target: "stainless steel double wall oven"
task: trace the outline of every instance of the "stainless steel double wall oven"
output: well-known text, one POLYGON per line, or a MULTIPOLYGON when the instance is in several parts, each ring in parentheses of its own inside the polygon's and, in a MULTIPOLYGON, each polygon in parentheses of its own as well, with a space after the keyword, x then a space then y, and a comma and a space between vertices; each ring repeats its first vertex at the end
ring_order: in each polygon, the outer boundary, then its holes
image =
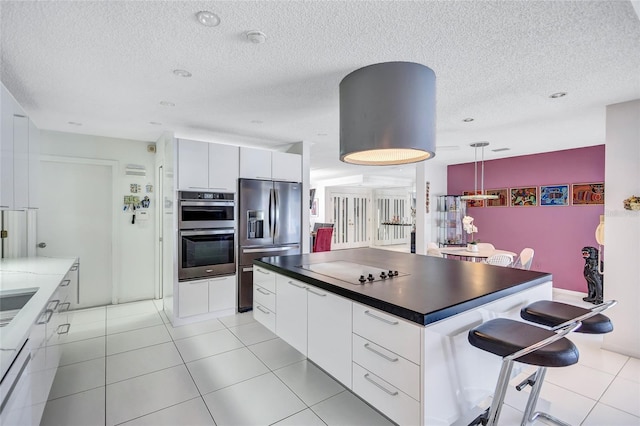
POLYGON ((235 263, 236 232, 235 227, 235 193, 195 192, 179 192, 179 269, 178 273, 180 281, 235 274, 236 270, 235 263))

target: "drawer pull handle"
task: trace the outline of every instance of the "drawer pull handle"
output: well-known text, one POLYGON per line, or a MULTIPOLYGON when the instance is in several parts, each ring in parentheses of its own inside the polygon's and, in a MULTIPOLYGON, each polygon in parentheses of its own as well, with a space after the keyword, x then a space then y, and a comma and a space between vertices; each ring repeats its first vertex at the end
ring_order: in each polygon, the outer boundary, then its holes
POLYGON ((53 314, 54 313, 53 310, 48 309, 40 316, 46 316, 46 319, 44 320, 38 320, 37 323, 39 325, 46 324, 50 321, 53 314))
POLYGON ((257 287, 256 286, 256 290, 262 294, 267 296, 271 294, 267 291, 262 289, 263 288, 257 287))
POLYGON ((289 284, 295 287, 302 289, 306 289, 306 287, 302 285, 299 285, 292 281, 288 281, 288 285, 289 284))
POLYGON ((73 271, 77 271, 79 266, 80 265, 75 264, 77 265, 73 265, 70 270, 73 271))
POLYGON ((60 302, 60 300, 54 299, 56 300, 51 300, 49 301, 47 306, 47 310, 51 310, 53 311, 59 306, 60 302), (52 308, 48 305, 52 305, 50 304, 55 303, 55 307, 54 305, 52 308))
POLYGON ((327 296, 326 292, 325 294, 316 292, 312 290, 309 288, 307 288, 307 292, 308 291, 313 294, 321 297, 325 297, 327 296))
POLYGON ((257 308, 259 310, 265 314, 270 314, 270 312, 261 306, 258 305, 257 308))
POLYGON ((380 352, 369 345, 369 343, 364 344, 364 346, 365 348, 374 353, 391 362, 396 362, 400 359, 398 357, 392 358, 381 352, 380 352))
POLYGON ((262 274, 268 275, 271 273, 267 272, 266 272, 260 269, 256 269, 254 270, 262 274))
POLYGON ((57 330, 57 334, 61 335, 64 334, 68 334, 68 333, 70 329, 70 323, 66 323, 60 325, 57 330), (61 329, 64 329, 64 331, 61 331, 61 329))
POLYGON ((371 317, 381 321, 390 325, 398 325, 399 323, 398 321, 394 321, 383 318, 373 314, 369 311, 368 310, 364 312, 367 315, 371 317))
POLYGON ((66 302, 59 305, 60 307, 58 310, 58 312, 64 312, 69 311, 71 302, 66 302))
POLYGON ((379 388, 388 394, 392 396, 394 396, 398 395, 398 391, 393 391, 395 392, 390 391, 380 384, 375 381, 369 377, 369 373, 368 373, 364 375, 364 377, 365 379, 379 388))
POLYGON ((69 285, 71 281, 72 280, 66 279, 61 282, 60 287, 64 287, 69 286, 69 285))

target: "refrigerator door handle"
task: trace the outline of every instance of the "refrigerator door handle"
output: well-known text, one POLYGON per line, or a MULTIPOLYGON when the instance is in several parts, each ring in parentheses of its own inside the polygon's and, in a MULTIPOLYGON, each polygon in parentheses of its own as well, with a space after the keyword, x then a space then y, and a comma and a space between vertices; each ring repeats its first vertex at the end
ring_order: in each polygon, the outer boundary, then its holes
POLYGON ((276 195, 275 190, 271 187, 269 197, 269 227, 270 237, 273 238, 274 236, 276 224, 276 218, 275 214, 276 208, 276 195))
POLYGON ((280 206, 278 190, 274 188, 274 198, 275 202, 274 215, 275 219, 274 222, 274 226, 273 233, 274 241, 276 240, 278 236, 279 226, 279 214, 280 206))

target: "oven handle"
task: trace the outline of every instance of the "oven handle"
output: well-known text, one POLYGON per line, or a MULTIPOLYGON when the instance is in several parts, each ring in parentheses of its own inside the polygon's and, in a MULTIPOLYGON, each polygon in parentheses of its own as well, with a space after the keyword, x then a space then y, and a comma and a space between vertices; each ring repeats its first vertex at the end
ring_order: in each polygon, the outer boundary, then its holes
POLYGON ((213 200, 209 201, 180 201, 180 205, 183 206, 234 206, 236 202, 232 201, 216 201, 213 200))
POLYGON ((232 228, 226 228, 224 229, 199 230, 189 231, 181 231, 180 234, 182 236, 186 236, 207 235, 233 235, 236 231, 232 228))
POLYGON ((266 248, 244 249, 243 248, 242 253, 250 253, 269 252, 273 252, 291 250, 299 248, 299 246, 294 246, 284 247, 266 248))

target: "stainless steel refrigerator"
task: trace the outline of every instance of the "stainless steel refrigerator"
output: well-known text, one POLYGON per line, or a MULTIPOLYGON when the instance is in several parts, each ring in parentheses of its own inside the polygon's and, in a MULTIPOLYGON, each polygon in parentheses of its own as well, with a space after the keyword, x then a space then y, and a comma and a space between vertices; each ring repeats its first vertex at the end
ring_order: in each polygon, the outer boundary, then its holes
POLYGON ((301 216, 302 184, 298 183, 245 179, 239 179, 239 205, 238 209, 239 233, 238 237, 239 253, 239 272, 238 311, 243 312, 253 308, 253 260, 262 257, 296 254, 301 254, 301 216))

